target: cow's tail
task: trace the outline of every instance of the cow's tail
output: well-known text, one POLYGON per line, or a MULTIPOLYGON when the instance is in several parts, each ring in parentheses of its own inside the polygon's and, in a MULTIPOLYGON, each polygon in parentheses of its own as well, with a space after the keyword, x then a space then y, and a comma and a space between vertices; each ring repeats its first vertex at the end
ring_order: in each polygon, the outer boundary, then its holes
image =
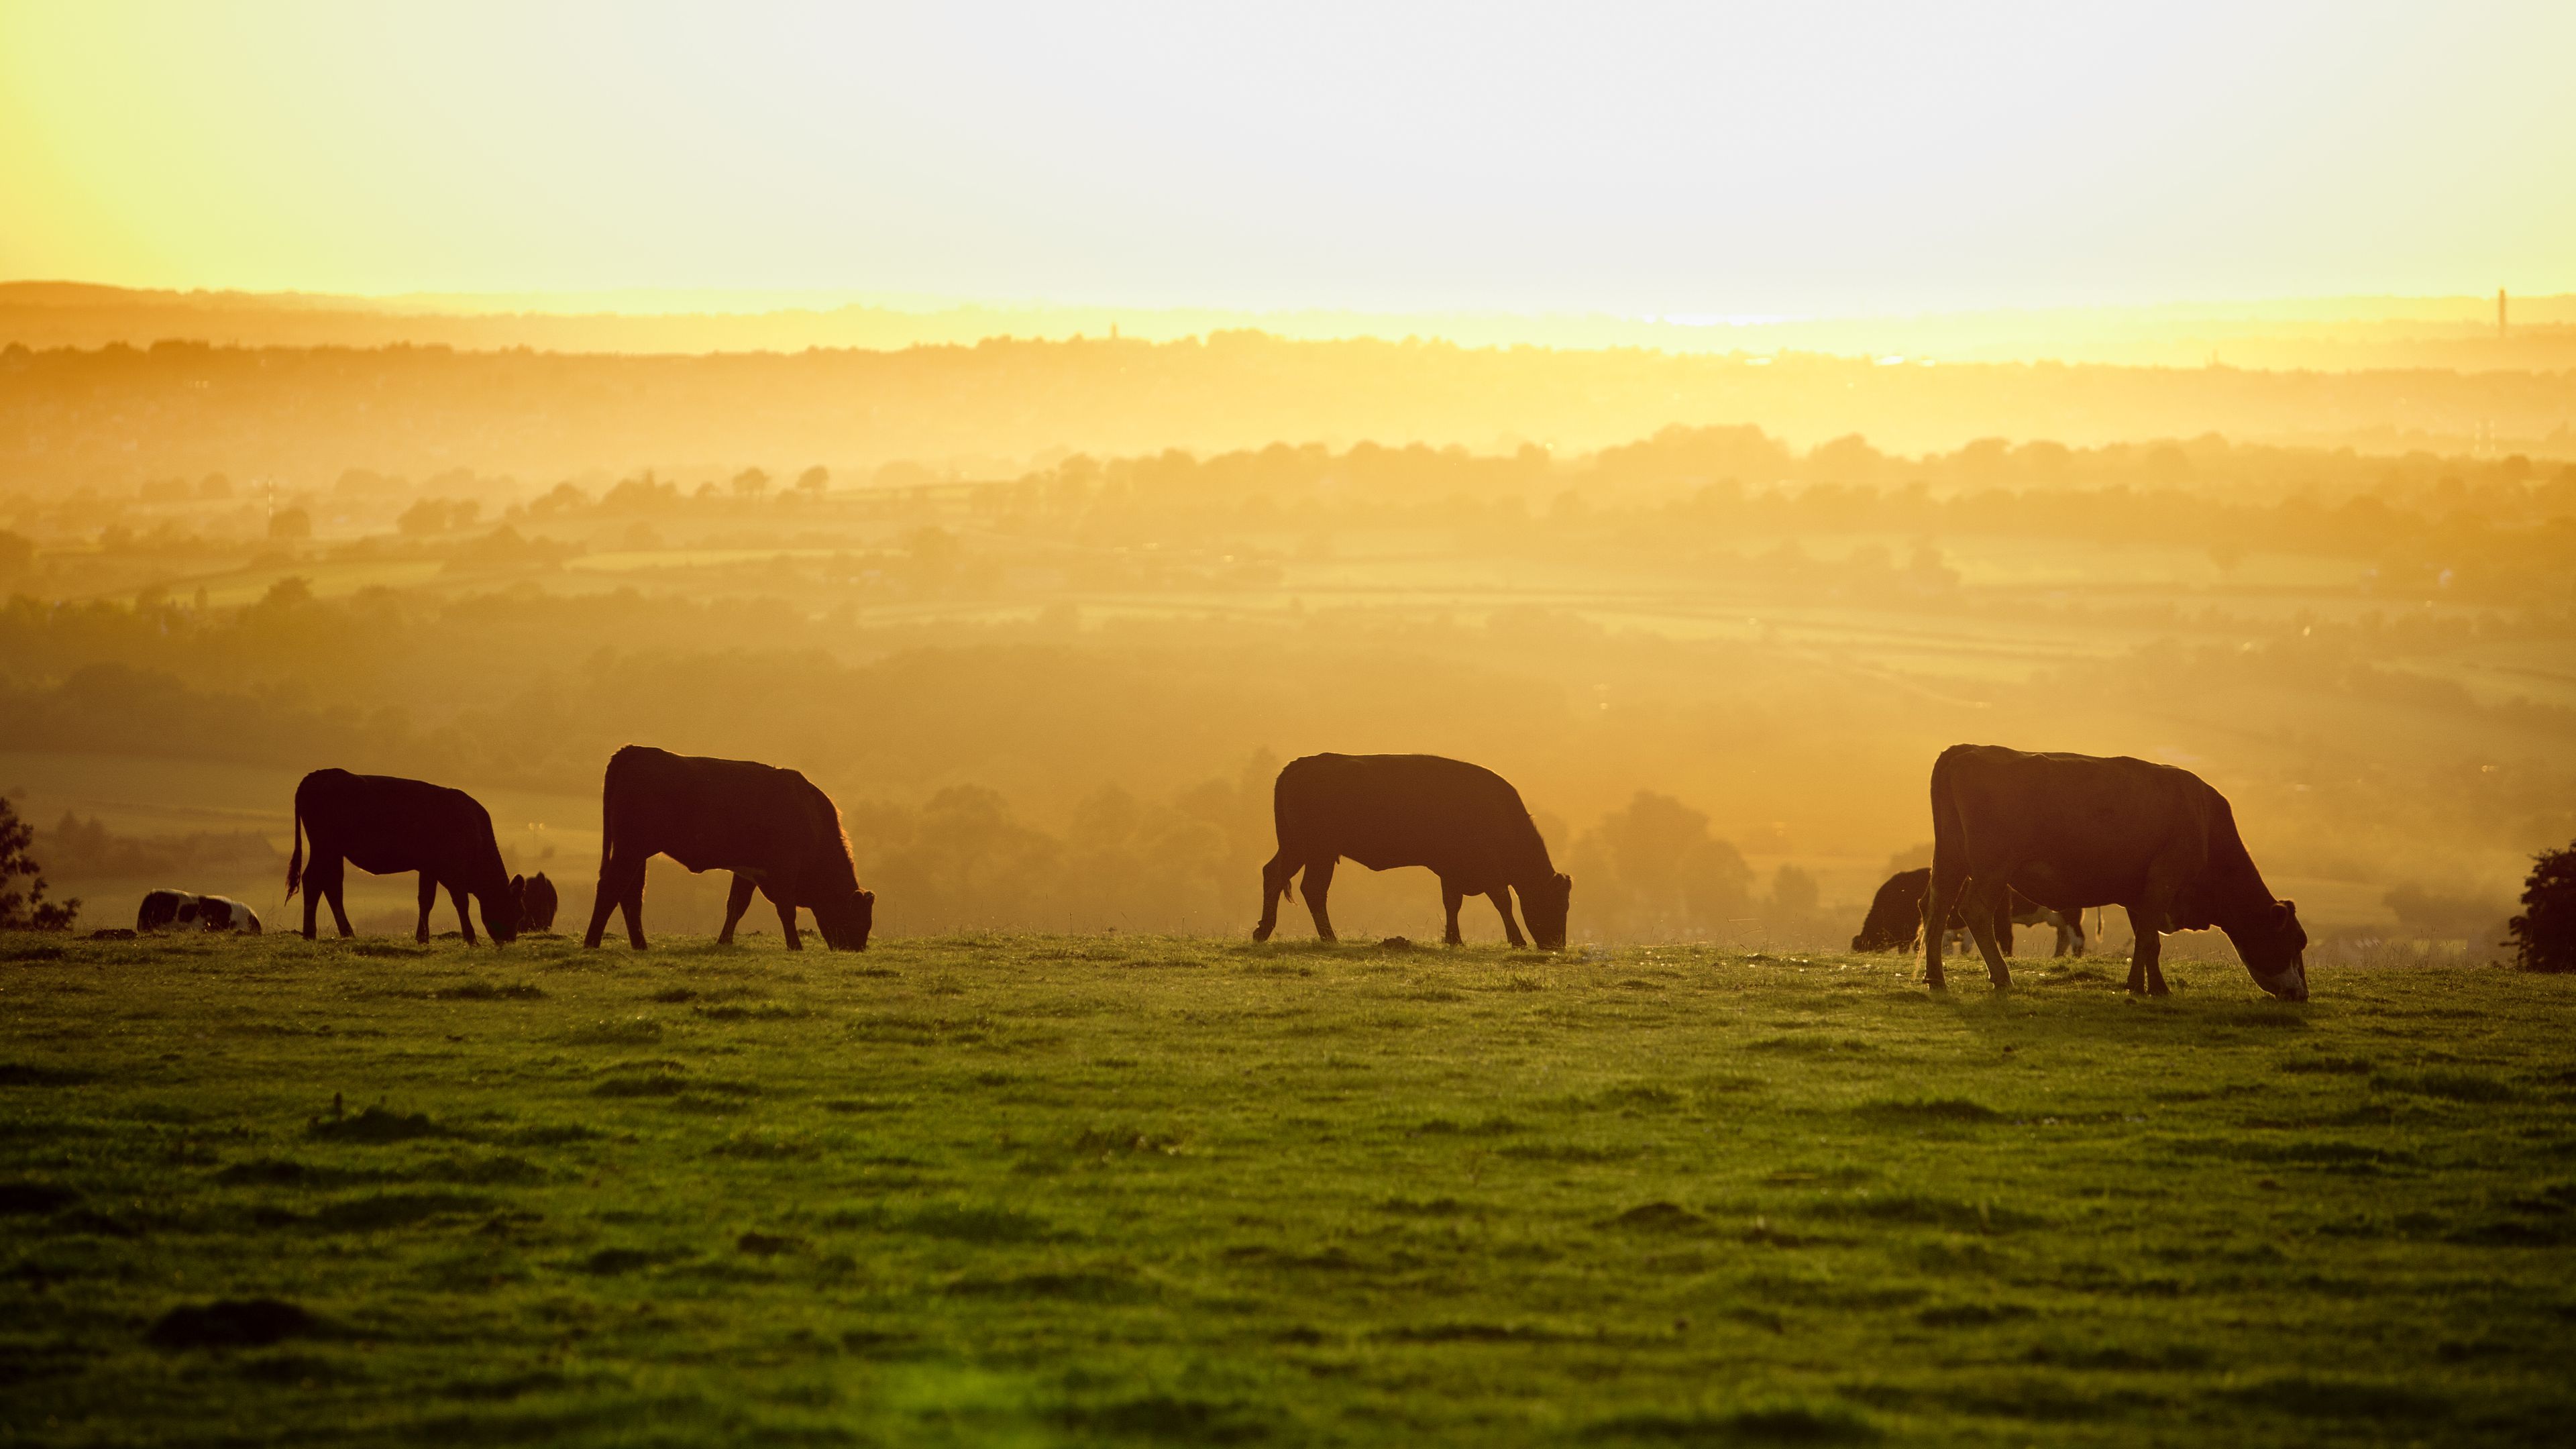
POLYGON ((603 883, 608 879, 608 870, 613 857, 615 836, 613 805, 618 793, 614 786, 614 774, 617 760, 612 757, 608 779, 604 781, 602 793, 602 816, 600 878, 603 883))
POLYGON ((1954 881, 1966 870, 1965 833, 1954 784, 1955 751, 1945 751, 1936 760, 1930 776, 1930 800, 1934 838, 1931 882, 1954 881))
POLYGON ((1927 953, 1937 949, 1932 934, 1946 928, 1968 869, 1965 833, 1956 793, 1955 768, 1959 750, 1955 746, 1938 756, 1931 772, 1929 790, 1933 829, 1933 858, 1924 898, 1924 926, 1927 953))
POLYGON ((303 871, 304 829, 301 814, 301 803, 299 798, 294 808, 293 847, 286 878, 286 898, 291 900, 300 887, 303 871))

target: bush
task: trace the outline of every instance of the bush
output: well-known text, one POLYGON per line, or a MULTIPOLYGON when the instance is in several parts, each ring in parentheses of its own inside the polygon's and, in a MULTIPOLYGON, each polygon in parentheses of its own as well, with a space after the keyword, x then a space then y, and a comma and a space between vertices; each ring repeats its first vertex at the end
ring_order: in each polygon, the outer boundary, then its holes
POLYGON ((2516 964, 2523 970, 2547 972, 2576 972, 2576 841, 2567 848, 2540 852, 2521 899, 2526 911, 2510 920, 2511 943, 2516 949, 2516 964))
POLYGON ((35 832, 18 818, 11 800, 0 796, 0 929, 66 930, 72 925, 81 902, 76 898, 60 904, 48 904, 43 900, 47 887, 38 864, 25 854, 35 832), (17 885, 25 877, 30 883, 23 895, 17 885))

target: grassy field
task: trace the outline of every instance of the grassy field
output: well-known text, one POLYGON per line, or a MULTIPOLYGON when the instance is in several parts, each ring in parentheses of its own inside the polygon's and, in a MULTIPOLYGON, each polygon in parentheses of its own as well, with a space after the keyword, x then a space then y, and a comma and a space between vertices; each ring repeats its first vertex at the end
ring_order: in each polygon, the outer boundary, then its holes
POLYGON ((2490 971, 2317 971, 2309 1005, 2268 1003, 2232 964, 2178 965, 2173 999, 2128 1001, 2110 963, 2026 963, 2016 992, 1924 995, 1901 962, 1636 948, 1561 959, 1492 949, 1099 938, 889 941, 861 957, 671 940, 642 956, 542 937, 499 952, 400 940, 82 940, 0 937, 0 1443, 1598 1443, 2563 1443, 2576 1401, 2576 1072, 2564 1029, 2576 983, 2490 971))

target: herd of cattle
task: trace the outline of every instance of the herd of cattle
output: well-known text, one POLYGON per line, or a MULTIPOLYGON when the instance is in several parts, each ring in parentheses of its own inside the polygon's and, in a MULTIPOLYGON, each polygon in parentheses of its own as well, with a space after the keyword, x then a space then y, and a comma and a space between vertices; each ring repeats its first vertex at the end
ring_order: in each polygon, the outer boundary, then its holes
MULTIPOLYGON (((1944 939, 1963 934, 1984 958, 1995 986, 2008 986, 2013 926, 2053 925, 2059 954, 2084 952, 2083 910, 2122 905, 2136 933, 2128 989, 2161 996, 2160 933, 2215 928, 2225 931, 2258 986, 2282 999, 2305 1000, 2304 934, 2292 902, 2274 898, 2245 850, 2226 798, 2186 769, 2144 761, 1961 745, 1942 752, 1931 770, 1934 863, 1885 882, 1852 946, 1859 951, 1911 950, 1921 940, 1929 985, 1942 990, 1944 939)), ((1559 951, 1566 940, 1572 881, 1556 868, 1517 790, 1489 769, 1432 755, 1317 755, 1288 763, 1273 787, 1277 853, 1262 867, 1262 912, 1253 938, 1267 941, 1293 881, 1324 940, 1335 939, 1326 903, 1336 864, 1347 857, 1373 870, 1426 866, 1441 879, 1448 943, 1460 944, 1459 909, 1468 894, 1490 899, 1512 944, 1559 951)), ((724 869, 733 875, 720 940, 729 943, 756 890, 775 906, 788 949, 802 949, 797 913, 808 911, 831 949, 865 950, 873 923, 874 893, 861 888, 835 803, 796 770, 627 745, 606 766, 599 884, 583 945, 598 948, 613 911, 622 911, 630 945, 644 950, 643 889, 648 858, 665 853, 693 872, 724 869)), ((468 898, 496 943, 552 927, 558 900, 550 880, 507 873, 487 810, 465 792, 408 779, 319 769, 298 784, 286 895, 305 891, 302 935, 311 940, 325 901, 342 936, 354 934, 343 904, 345 869, 419 875, 417 939, 426 941, 438 891, 448 892, 467 943, 477 940, 468 898)), ((261 930, 257 917, 235 900, 158 890, 145 898, 136 929, 261 930)))

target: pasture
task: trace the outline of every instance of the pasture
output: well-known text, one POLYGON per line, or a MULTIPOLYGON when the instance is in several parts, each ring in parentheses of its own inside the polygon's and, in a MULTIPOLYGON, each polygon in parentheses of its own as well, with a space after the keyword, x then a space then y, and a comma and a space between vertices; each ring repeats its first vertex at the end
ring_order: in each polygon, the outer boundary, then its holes
POLYGON ((2484 970, 2317 970, 2312 1004, 2266 1002, 2232 963, 2178 963, 2170 1000, 2126 1000, 2113 962, 2024 962, 2017 991, 1927 997, 1896 960, 1598 948, 1561 958, 1467 947, 1069 937, 898 939, 860 956, 670 939, 643 956, 535 937, 500 952, 402 940, 100 940, 0 937, 0 1441, 62 1444, 335 1442, 1461 1444, 2564 1442, 2576 1324, 2576 1088, 2563 1025, 2576 983, 2484 970))

